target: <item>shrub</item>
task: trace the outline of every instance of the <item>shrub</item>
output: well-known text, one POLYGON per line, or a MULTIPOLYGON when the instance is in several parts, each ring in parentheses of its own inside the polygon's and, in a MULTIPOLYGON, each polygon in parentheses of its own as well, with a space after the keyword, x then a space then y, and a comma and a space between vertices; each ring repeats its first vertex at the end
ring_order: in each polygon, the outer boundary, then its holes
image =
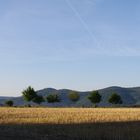
POLYGON ((51 94, 46 97, 48 103, 60 102, 60 99, 58 95, 56 94, 51 94))
POLYGON ((34 103, 41 104, 43 101, 44 103, 44 99, 43 96, 39 95, 38 95, 32 100, 34 103))
POLYGON ((14 103, 12 100, 9 100, 5 102, 5 105, 11 107, 15 104, 14 103))
POLYGON ((114 93, 109 97, 108 102, 114 104, 122 104, 122 101, 121 96, 116 93, 114 93))
POLYGON ((30 107, 28 108, 33 107, 29 104, 27 104, 23 107, 30 107))
POLYGON ((79 93, 75 91, 71 91, 68 96, 71 101, 75 102, 79 100, 80 98, 80 97, 79 93))

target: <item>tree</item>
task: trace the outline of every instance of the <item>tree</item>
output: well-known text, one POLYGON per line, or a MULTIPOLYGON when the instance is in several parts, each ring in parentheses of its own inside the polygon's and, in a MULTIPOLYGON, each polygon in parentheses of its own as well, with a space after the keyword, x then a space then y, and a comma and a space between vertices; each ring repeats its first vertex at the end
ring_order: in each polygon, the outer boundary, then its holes
POLYGON ((95 91, 91 92, 91 93, 88 98, 94 105, 95 103, 95 108, 97 105, 96 104, 100 102, 102 97, 101 96, 98 91, 95 91))
POLYGON ((114 93, 109 97, 108 102, 114 104, 122 104, 122 101, 121 96, 116 93, 114 93))
POLYGON ((38 95, 32 100, 34 103, 41 104, 43 101, 44 103, 44 99, 43 96, 39 95, 38 95))
POLYGON ((5 102, 5 105, 11 107, 15 104, 14 103, 12 100, 9 100, 5 102))
POLYGON ((27 89, 22 92, 24 99, 24 100, 28 101, 28 102, 33 100, 33 99, 37 97, 37 95, 34 89, 33 89, 30 85, 27 89))
POLYGON ((80 98, 80 97, 79 93, 75 91, 71 91, 68 95, 69 99, 74 102, 78 101, 80 98))
POLYGON ((58 95, 56 94, 51 94, 46 97, 48 103, 60 102, 60 99, 58 95))

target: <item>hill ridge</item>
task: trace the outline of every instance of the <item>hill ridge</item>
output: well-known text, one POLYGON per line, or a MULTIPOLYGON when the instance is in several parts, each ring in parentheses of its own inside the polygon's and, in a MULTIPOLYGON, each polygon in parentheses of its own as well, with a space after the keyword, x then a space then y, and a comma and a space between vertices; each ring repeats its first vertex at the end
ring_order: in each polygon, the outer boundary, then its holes
MULTIPOLYGON (((91 91, 76 91, 78 92, 80 96, 80 100, 75 103, 69 100, 68 95, 70 91, 75 91, 77 90, 67 89, 61 89, 49 88, 45 88, 43 89, 35 91, 37 92, 37 94, 41 95, 45 98, 48 94, 52 94, 54 93, 59 95, 61 99, 61 102, 59 103, 48 103, 46 102, 41 104, 41 106, 66 107, 72 107, 70 106, 76 107, 80 107, 84 106, 87 107, 91 107, 92 105, 92 103, 88 100, 87 96, 88 97, 91 91)), ((140 105, 140 87, 124 87, 116 86, 113 86, 109 87, 97 90, 99 91, 99 92, 102 96, 102 100, 99 104, 99 106, 104 106, 102 107, 110 106, 112 105, 108 103, 108 99, 111 94, 115 92, 121 96, 123 100, 123 106, 129 106, 136 105, 140 105)), ((22 96, 18 97, 11 97, 11 98, 14 102, 16 106, 23 106, 29 104, 29 103, 24 101, 22 96)), ((7 99, 0 99, 0 104, 4 104, 5 100, 9 99, 7 96, 7 99)), ((37 105, 31 102, 30 103, 30 104, 35 105, 37 105)))

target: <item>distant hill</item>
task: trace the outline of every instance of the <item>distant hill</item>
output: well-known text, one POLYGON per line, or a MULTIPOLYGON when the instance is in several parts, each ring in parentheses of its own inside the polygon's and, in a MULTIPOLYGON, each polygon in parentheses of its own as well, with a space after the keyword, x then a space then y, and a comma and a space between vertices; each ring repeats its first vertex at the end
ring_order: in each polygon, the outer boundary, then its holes
MULTIPOLYGON (((115 92, 120 95, 123 101, 122 107, 123 106, 129 106, 140 105, 140 87, 131 88, 115 87, 110 87, 106 88, 97 90, 99 91, 99 92, 102 96, 102 100, 99 105, 100 106, 105 106, 103 107, 110 106, 112 105, 108 103, 108 99, 110 95, 114 92, 115 92)), ((41 96, 45 97, 49 94, 55 93, 59 95, 61 99, 61 102, 59 103, 47 103, 47 102, 40 104, 43 106, 47 106, 52 107, 50 106, 57 107, 83 107, 81 106, 87 107, 91 107, 92 105, 92 103, 88 100, 87 96, 88 97, 90 93, 90 91, 84 92, 79 92, 80 96, 80 100, 75 103, 69 100, 68 95, 71 90, 66 89, 62 89, 58 90, 51 88, 47 88, 37 91, 38 96, 39 95, 43 95, 41 96)), ((24 101, 23 98, 24 97, 13 97, 15 98, 9 97, 0 97, 0 104, 4 104, 5 100, 9 100, 9 99, 13 100, 16 106, 23 106, 29 104, 29 103, 24 101)), ((36 105, 36 104, 31 102, 30 104, 32 105, 36 105)))
POLYGON ((0 100, 3 99, 9 99, 13 97, 0 96, 0 100))

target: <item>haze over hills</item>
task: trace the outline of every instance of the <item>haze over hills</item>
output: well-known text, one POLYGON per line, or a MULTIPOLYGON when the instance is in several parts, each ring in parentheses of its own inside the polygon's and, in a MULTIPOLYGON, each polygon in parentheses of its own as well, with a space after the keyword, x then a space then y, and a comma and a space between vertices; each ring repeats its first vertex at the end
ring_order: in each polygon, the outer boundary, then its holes
MULTIPOLYGON (((49 103, 45 102, 40 105, 43 106, 47 106, 52 107, 50 106, 59 107, 91 107, 93 104, 89 101, 87 97, 89 96, 90 92, 90 91, 83 92, 79 92, 80 96, 80 100, 74 103, 68 98, 68 94, 73 90, 66 89, 62 89, 58 90, 53 88, 44 88, 46 89, 38 90, 37 93, 39 95, 43 95, 41 96, 45 97, 50 94, 58 94, 61 100, 61 102, 55 103, 49 103)), ((108 103, 108 99, 111 94, 115 92, 116 93, 120 95, 123 101, 122 107, 123 106, 129 106, 140 105, 140 87, 129 88, 117 87, 113 86, 115 87, 110 87, 98 90, 99 92, 102 96, 102 100, 99 104, 99 106, 104 106, 104 107, 108 106, 112 106, 112 104, 108 103)), ((29 104, 28 102, 25 102, 23 98, 23 97, 19 96, 21 97, 0 97, 0 104, 4 104, 5 101, 10 99, 14 101, 14 105, 19 106, 23 106, 29 104)), ((32 105, 36 105, 35 103, 31 102, 30 103, 32 105)))

